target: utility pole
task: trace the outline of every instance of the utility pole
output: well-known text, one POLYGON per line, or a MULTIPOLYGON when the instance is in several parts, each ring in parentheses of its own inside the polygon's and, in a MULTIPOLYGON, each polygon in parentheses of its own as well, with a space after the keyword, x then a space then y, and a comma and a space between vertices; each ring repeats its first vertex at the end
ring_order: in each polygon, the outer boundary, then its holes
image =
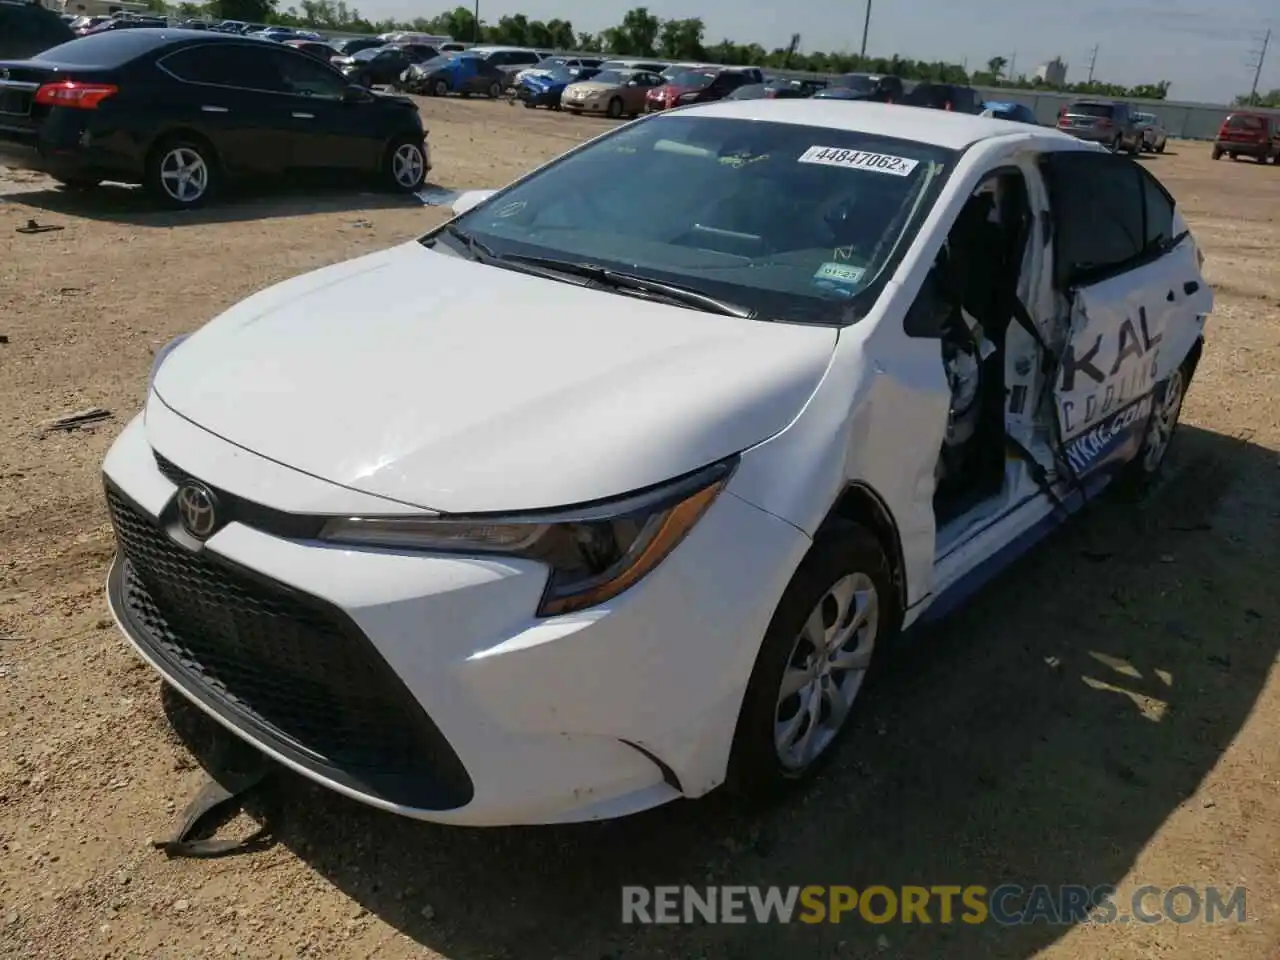
POLYGON ((1255 106, 1257 99, 1257 90, 1271 35, 1271 29, 1268 28, 1261 43, 1261 47, 1256 53, 1257 58, 1251 91, 1249 97, 1249 106, 1255 106))
POLYGON ((1016 59, 1017 55, 1016 51, 1014 51, 1010 59, 1006 74, 1006 79, 1010 81, 1014 80, 1015 76, 1016 59))
POLYGON ((860 53, 860 58, 866 58, 866 53, 869 29, 872 7, 872 0, 866 0, 864 23, 860 53))
POLYGON ((1099 50, 1099 45, 1095 44, 1090 53, 1088 76, 1087 83, 1093 83, 1096 62, 1099 50))
POLYGON ((481 42, 481 33, 479 11, 479 0, 475 0, 474 9, 473 42, 477 44, 481 42))

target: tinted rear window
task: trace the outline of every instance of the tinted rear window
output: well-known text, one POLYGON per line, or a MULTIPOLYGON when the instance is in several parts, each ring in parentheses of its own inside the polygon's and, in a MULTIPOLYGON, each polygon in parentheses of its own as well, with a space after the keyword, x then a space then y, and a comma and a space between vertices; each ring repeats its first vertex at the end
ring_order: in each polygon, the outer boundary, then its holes
POLYGON ((158 30, 142 29, 115 30, 76 39, 51 48, 39 54, 35 59, 62 65, 113 68, 128 62, 149 51, 165 45, 165 34, 158 30))
POLYGON ((1071 114, 1104 118, 1110 118, 1114 115, 1115 109, 1114 105, 1108 104, 1086 103, 1074 103, 1069 107, 1067 112, 1071 114))
POLYGON ((1264 125, 1263 119, 1257 116, 1239 115, 1229 117, 1225 125, 1230 128, 1237 129, 1261 129, 1264 125))

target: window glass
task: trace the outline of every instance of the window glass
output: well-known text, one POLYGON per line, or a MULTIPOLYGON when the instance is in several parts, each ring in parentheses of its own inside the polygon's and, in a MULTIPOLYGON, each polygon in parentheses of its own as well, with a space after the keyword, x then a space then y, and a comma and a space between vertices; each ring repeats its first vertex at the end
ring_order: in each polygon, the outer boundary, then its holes
POLYGON ((278 89, 279 82, 267 56, 270 51, 253 46, 218 42, 182 49, 162 59, 160 64, 172 74, 187 82, 270 90, 278 89))
POLYGON ((1088 151, 1072 151, 1050 154, 1049 163, 1057 227, 1055 242, 1056 278, 1060 286, 1089 282, 1090 277, 1110 274, 1142 255, 1146 244, 1144 216, 1144 186, 1139 179, 1141 169, 1128 158, 1088 151))
POLYGON ((577 262, 585 261, 686 286, 757 310, 766 317, 841 324, 873 303, 880 274, 913 236, 955 160, 955 151, 918 142, 802 125, 673 114, 629 125, 569 155, 466 214, 454 223, 493 250, 577 262))
POLYGON ((1145 206, 1145 241, 1148 246, 1165 244, 1173 239, 1173 228, 1175 204, 1163 187, 1149 171, 1139 167, 1138 171, 1143 187, 1145 206))
POLYGON ((283 88, 287 92, 299 95, 332 99, 342 99, 347 85, 343 79, 323 64, 300 55, 291 54, 284 51, 273 51, 283 88))
POLYGON ((1115 106, 1111 104, 1087 103, 1078 102, 1070 105, 1067 112, 1074 115, 1102 118, 1112 118, 1115 113, 1115 106))

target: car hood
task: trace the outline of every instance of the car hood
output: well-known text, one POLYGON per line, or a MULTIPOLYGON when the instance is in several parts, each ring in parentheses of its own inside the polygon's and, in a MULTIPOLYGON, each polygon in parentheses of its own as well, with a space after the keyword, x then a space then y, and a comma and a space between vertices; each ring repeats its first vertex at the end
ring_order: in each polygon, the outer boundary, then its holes
POLYGON ((836 342, 835 329, 719 316, 525 275, 440 253, 413 242, 292 279, 254 295, 218 317, 169 354, 154 382, 155 396, 179 415, 236 445, 330 482, 413 506, 453 513, 534 509, 582 503, 634 491, 731 455, 776 435, 797 415, 822 379, 836 342))
POLYGON ((583 81, 579 81, 567 85, 565 89, 575 91, 583 91, 589 95, 596 94, 602 94, 621 89, 620 85, 607 82, 583 81))

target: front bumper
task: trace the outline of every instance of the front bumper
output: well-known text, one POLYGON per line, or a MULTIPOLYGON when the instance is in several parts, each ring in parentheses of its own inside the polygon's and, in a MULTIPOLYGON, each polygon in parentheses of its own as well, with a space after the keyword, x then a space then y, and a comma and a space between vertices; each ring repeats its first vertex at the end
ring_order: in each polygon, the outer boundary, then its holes
POLYGON ((307 537, 265 532, 248 522, 230 522, 200 547, 175 532, 173 501, 181 475, 188 471, 216 490, 258 491, 276 502, 319 482, 237 449, 152 404, 145 427, 141 417, 131 423, 109 452, 104 470, 120 550, 107 589, 116 622, 140 654, 186 697, 237 735, 287 766, 343 794, 392 812, 444 823, 487 825, 567 822, 625 815, 683 796, 700 796, 722 783, 743 692, 769 617, 809 540, 791 526, 724 491, 682 544, 640 584, 598 609, 541 620, 533 616, 546 576, 540 564, 514 559, 415 555, 321 544, 307 537), (169 458, 162 471, 151 444, 169 458))

